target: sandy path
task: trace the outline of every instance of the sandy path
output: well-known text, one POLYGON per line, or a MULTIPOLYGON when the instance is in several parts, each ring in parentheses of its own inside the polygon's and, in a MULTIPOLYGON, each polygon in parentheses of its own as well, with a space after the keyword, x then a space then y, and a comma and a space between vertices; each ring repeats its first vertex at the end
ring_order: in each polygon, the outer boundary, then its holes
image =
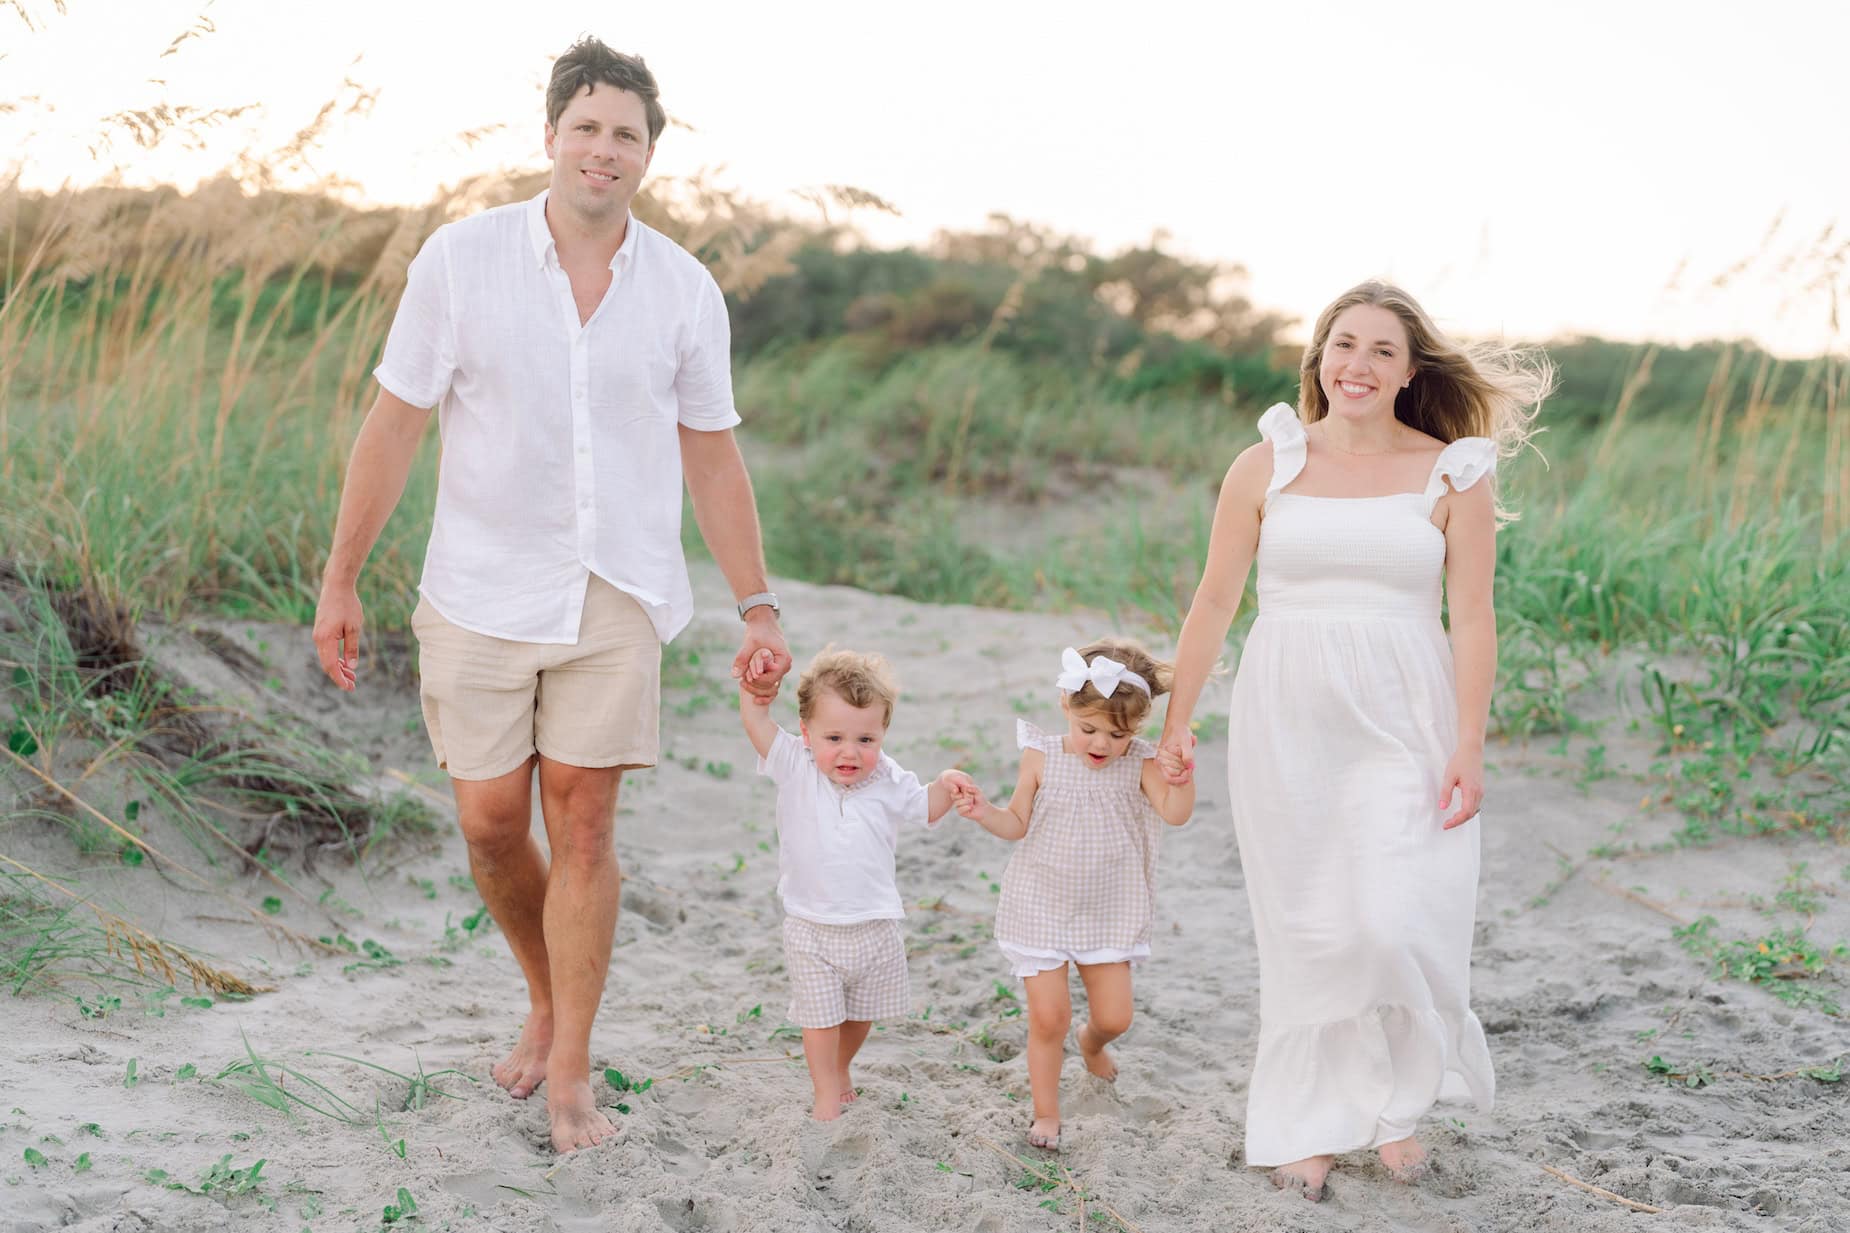
MULTIPOLYGON (((654 1084, 627 1096, 616 1143, 561 1162, 547 1151, 542 1102, 512 1103, 485 1076, 517 1031, 523 1002, 515 968, 493 930, 445 935, 477 907, 453 830, 361 878, 332 858, 301 883, 325 904, 287 903, 277 919, 307 932, 377 941, 402 963, 345 972, 346 960, 281 947, 153 871, 76 858, 57 827, 12 843, 13 850, 67 872, 147 927, 202 947, 278 988, 248 1003, 149 1012, 138 995, 99 1020, 52 999, 0 999, 0 1229, 375 1228, 402 1185, 417 1201, 417 1228, 821 1231, 1030 1230, 1082 1227, 1076 1193, 1017 1188, 1022 1171, 989 1145, 1023 1156, 1027 1093, 1018 1005, 986 930, 1008 846, 953 816, 938 833, 902 835, 899 878, 910 915, 916 1014, 874 1034, 856 1074, 864 1096, 838 1124, 810 1125, 799 1044, 784 1031, 771 786, 754 773, 724 679, 737 629, 714 578, 700 576, 702 609, 665 691, 664 766, 626 783, 618 846, 627 878, 612 979, 593 1042, 594 1062, 654 1084), (363 1112, 363 1126, 298 1111, 292 1120, 227 1083, 201 1082, 244 1055, 245 1040, 263 1056, 312 1076, 363 1112), (228 1152, 232 1168, 266 1160, 257 1191, 221 1201, 149 1183, 151 1168, 190 1182, 228 1152), (452 1096, 406 1111, 407 1084, 324 1050, 407 1073, 458 1068, 481 1081, 437 1080, 452 1096)), ((1225 725, 1209 722, 1196 822, 1164 838, 1156 955, 1138 974, 1138 1020, 1117 1050, 1123 1073, 1114 1090, 1067 1062, 1065 1166, 1090 1195, 1145 1231, 1728 1228, 1834 1230, 1850 1226, 1850 1083, 1732 1078, 1818 1064, 1850 1052, 1844 1021, 1783 1006, 1758 988, 1712 982, 1669 932, 1704 911, 1751 921, 1744 891, 1770 892, 1798 859, 1831 881, 1845 854, 1814 844, 1733 844, 1574 867, 1618 826, 1632 839, 1667 834, 1671 819, 1638 811, 1648 746, 1606 737, 1617 775, 1581 785, 1576 756, 1494 748, 1473 998, 1499 1070, 1495 1112, 1445 1107, 1424 1133, 1440 1169, 1417 1190, 1392 1185, 1364 1157, 1344 1158, 1321 1209, 1286 1196, 1228 1157, 1238 1144, 1256 1008, 1256 962, 1225 801, 1225 725), (1640 1065, 1654 1053, 1711 1066, 1717 1081, 1698 1090, 1669 1086, 1640 1065), (1653 1218, 1579 1191, 1542 1171, 1545 1164, 1666 1211, 1653 1218)), ((846 590, 779 583, 800 659, 830 638, 887 652, 905 687, 888 748, 922 777, 959 761, 993 789, 1012 781, 1014 716, 1054 721, 1051 675, 1061 646, 1103 631, 1093 620, 925 606, 846 590)), ((316 685, 302 630, 223 625, 269 665, 237 673, 170 632, 163 660, 208 687, 294 709, 373 761, 437 785, 412 694, 379 671, 357 706, 316 685)), ((1829 941, 1850 933, 1844 894, 1827 895, 1812 933, 1829 941)), ((233 886, 247 904, 271 893, 252 879, 233 886)))

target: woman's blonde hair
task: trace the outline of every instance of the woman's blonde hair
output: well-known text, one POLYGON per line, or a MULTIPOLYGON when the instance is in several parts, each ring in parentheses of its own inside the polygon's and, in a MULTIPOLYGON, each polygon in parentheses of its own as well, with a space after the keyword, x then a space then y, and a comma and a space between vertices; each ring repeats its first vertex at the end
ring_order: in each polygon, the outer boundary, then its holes
POLYGON ((1076 692, 1064 696, 1068 710, 1099 714, 1108 718, 1114 728, 1135 732, 1152 711, 1155 697, 1169 692, 1173 679, 1173 665, 1157 659, 1135 641, 1116 637, 1099 639, 1078 650, 1081 658, 1088 664, 1097 656, 1104 655, 1144 678, 1151 690, 1149 696, 1129 683, 1121 684, 1109 697, 1103 696, 1089 680, 1076 692))
MULTIPOLYGON (((1417 301, 1401 288, 1372 279, 1349 289, 1326 307, 1319 316, 1300 365, 1300 416, 1309 424, 1328 416, 1329 403, 1320 381, 1321 360, 1336 318, 1350 307, 1369 304, 1390 311, 1402 322, 1408 337, 1413 379, 1396 397, 1394 412, 1398 420, 1448 444, 1465 436, 1492 439, 1500 459, 1515 455, 1534 433, 1533 422, 1542 402, 1555 390, 1556 367, 1541 350, 1489 342, 1458 344, 1447 338, 1417 301)), ((1506 521, 1514 516, 1498 505, 1499 520, 1506 521)))
POLYGON ((830 647, 816 655, 800 677, 797 693, 799 717, 806 724, 811 719, 820 694, 824 691, 835 693, 851 707, 864 708, 879 705, 882 709, 882 726, 889 726, 897 696, 897 685, 888 662, 880 655, 830 647))

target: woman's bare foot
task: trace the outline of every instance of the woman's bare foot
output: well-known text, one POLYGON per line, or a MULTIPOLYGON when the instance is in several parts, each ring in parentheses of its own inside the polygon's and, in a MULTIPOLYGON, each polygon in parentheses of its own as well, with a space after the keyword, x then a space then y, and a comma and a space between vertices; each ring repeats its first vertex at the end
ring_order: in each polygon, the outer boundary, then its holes
POLYGON ((1058 1151, 1060 1147, 1061 1123, 1057 1117, 1047 1117, 1034 1119, 1027 1134, 1027 1141, 1031 1147, 1049 1150, 1058 1151))
POLYGON ((812 1107, 812 1121, 832 1121, 841 1117, 843 1110, 843 1097, 839 1094, 832 1094, 828 1096, 817 1096, 812 1107))
POLYGON ((598 1145, 616 1133, 615 1127, 596 1106, 594 1096, 587 1080, 574 1083, 550 1085, 547 1099, 553 1145, 558 1152, 565 1153, 598 1145))
POLYGON ((1403 1183, 1413 1183, 1430 1171, 1426 1153, 1414 1137, 1410 1136, 1401 1140, 1382 1145, 1378 1150, 1381 1161, 1393 1179, 1403 1183))
POLYGON ((1328 1194, 1326 1179, 1335 1158, 1331 1155, 1318 1155, 1274 1168, 1271 1177, 1274 1185, 1281 1189, 1299 1192, 1304 1199, 1313 1202, 1321 1202, 1328 1194))
POLYGON ((546 1065, 552 1042, 552 1024, 550 1018, 532 1013, 524 1024, 518 1041, 506 1058, 492 1068, 492 1076, 514 1099, 526 1099, 546 1078, 546 1065))
POLYGON ((1093 1075, 1108 1082, 1114 1082, 1118 1075, 1118 1066, 1104 1046, 1094 1048, 1089 1045, 1090 1036, 1089 1025, 1081 1025, 1075 1035, 1075 1040, 1087 1070, 1093 1075))

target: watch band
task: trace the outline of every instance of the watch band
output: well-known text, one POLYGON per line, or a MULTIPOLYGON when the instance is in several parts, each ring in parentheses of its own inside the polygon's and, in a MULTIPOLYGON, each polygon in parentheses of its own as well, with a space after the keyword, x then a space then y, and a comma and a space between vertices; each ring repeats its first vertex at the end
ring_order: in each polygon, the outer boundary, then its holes
POLYGON ((737 607, 740 618, 744 620, 750 609, 761 606, 768 606, 772 609, 774 614, 782 614, 775 593, 765 591, 750 595, 738 602, 737 607))

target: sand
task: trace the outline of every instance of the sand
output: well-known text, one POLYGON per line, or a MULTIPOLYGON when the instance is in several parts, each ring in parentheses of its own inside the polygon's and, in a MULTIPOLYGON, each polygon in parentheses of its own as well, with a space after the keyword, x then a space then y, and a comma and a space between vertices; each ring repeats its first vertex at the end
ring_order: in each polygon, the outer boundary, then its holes
MULTIPOLYGON (((150 930, 208 953, 273 992, 204 1009, 127 993, 119 1010, 86 1020, 62 997, 0 998, 0 1230, 376 1229, 403 1187, 417 1203, 410 1229, 856 1231, 1111 1229, 1156 1231, 1369 1230, 1843 1229, 1850 1226, 1850 1082, 1752 1078, 1843 1059, 1850 1046, 1844 1020, 1785 1006, 1757 987, 1714 980, 1671 931, 1707 911, 1740 931, 1769 928, 1746 895, 1771 896, 1798 860, 1823 884, 1813 937, 1850 937, 1841 851, 1815 841, 1742 841, 1589 862, 1593 844, 1661 839, 1678 824, 1671 811, 1645 806, 1653 747, 1613 712, 1599 738, 1614 774, 1585 783, 1586 744, 1492 747, 1473 992, 1498 1072, 1497 1109, 1441 1106, 1422 1130, 1436 1173, 1413 1189, 1393 1183, 1365 1153, 1342 1158, 1320 1207, 1279 1192, 1237 1158, 1257 1013, 1257 964, 1225 796, 1224 681, 1204 708, 1197 818, 1163 840, 1155 957, 1137 973, 1137 1021, 1115 1050, 1123 1073, 1114 1088, 1095 1081, 1069 1056, 1065 1073, 1066 1150, 1055 1159, 1030 1150, 1020 997, 986 934, 1008 846, 961 819, 902 837, 898 874, 907 903, 916 1012, 875 1032, 856 1067, 862 1097, 838 1123, 812 1124, 799 1043, 785 1026, 771 785, 756 775, 725 678, 739 628, 714 575, 699 574, 700 615, 672 656, 663 719, 664 765, 626 781, 617 843, 626 879, 611 978, 592 1044, 594 1064, 652 1084, 641 1093, 601 1089, 622 1133, 603 1148, 561 1159, 549 1150, 543 1100, 511 1101, 487 1077, 518 1031, 525 1002, 516 968, 493 927, 459 928, 479 904, 422 730, 402 643, 381 639, 356 697, 341 697, 317 677, 306 630, 214 620, 145 632, 164 669, 227 702, 291 714, 361 761, 382 789, 412 783, 431 806, 438 833, 376 853, 363 875, 337 853, 291 858, 284 869, 303 890, 274 919, 304 933, 378 942, 402 963, 342 970, 366 956, 311 953, 269 936, 236 906, 154 869, 76 855, 64 826, 16 817, 0 849, 61 874, 150 930), (321 1082, 364 1115, 349 1125, 297 1107, 289 1117, 215 1075, 246 1057, 249 1050, 321 1082), (192 1184, 227 1153, 231 1169, 264 1160, 259 1185, 244 1195, 199 1195, 146 1180, 151 1169, 192 1184), (1028 1189, 1012 1157, 1058 1161, 1078 1188, 1028 1189), (451 1070, 422 1108, 407 1109, 408 1083, 334 1053, 406 1074, 451 1070), (1667 1082, 1641 1064, 1653 1055, 1712 1072, 1700 1089, 1667 1082), (1650 1216, 1570 1186, 1543 1165, 1662 1211, 1650 1216)), ((1013 781, 1015 716, 1055 722, 1052 676, 1061 646, 1105 631, 1100 619, 944 607, 779 581, 793 648, 802 658, 830 639, 887 652, 905 686, 888 750, 923 777, 958 762, 996 791, 1013 781)), ((254 876, 226 876, 230 899, 250 907, 277 890, 254 876)), ((149 836, 186 851, 153 813, 149 836)), ((298 1079, 282 1076, 286 1090, 325 1101, 298 1079)), ((19 774, 0 783, 23 809, 19 774)), ((111 787, 85 786, 107 810, 111 787)))

